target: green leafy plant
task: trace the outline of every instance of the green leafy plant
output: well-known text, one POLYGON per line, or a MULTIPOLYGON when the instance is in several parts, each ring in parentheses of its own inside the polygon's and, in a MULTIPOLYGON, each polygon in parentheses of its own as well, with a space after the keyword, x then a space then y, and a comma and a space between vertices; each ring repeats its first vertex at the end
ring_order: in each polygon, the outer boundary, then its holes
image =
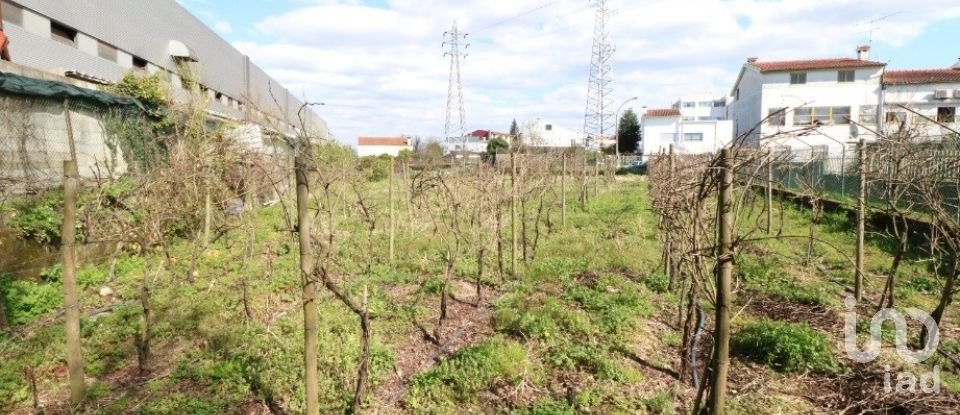
POLYGON ((764 321, 746 324, 732 339, 732 350, 737 355, 766 364, 777 371, 787 373, 810 371, 821 373, 835 373, 839 368, 839 363, 833 355, 826 336, 803 324, 794 324, 775 321, 764 321))
POLYGON ((42 198, 27 200, 14 207, 16 213, 10 221, 10 225, 14 228, 20 238, 35 241, 42 244, 53 245, 59 244, 62 224, 62 214, 61 210, 62 192, 54 192, 42 198))
POLYGON ((643 283, 647 288, 656 293, 662 294, 667 292, 669 287, 669 279, 666 275, 660 274, 655 274, 647 277, 643 280, 643 283))

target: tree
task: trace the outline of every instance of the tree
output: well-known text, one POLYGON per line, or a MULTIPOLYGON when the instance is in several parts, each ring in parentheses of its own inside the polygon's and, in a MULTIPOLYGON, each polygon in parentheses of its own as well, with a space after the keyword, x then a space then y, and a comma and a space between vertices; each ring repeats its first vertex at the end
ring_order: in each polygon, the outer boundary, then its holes
POLYGON ((517 123, 516 119, 514 119, 511 124, 509 132, 509 133, 512 139, 513 138, 519 137, 520 133, 520 130, 517 123))
POLYGON ((508 153, 510 145, 507 141, 501 138, 495 138, 490 140, 487 146, 487 153, 490 155, 508 153))
POLYGON ((618 134, 619 150, 620 153, 634 153, 638 148, 640 140, 640 125, 637 115, 632 109, 628 109, 622 116, 619 122, 618 134))

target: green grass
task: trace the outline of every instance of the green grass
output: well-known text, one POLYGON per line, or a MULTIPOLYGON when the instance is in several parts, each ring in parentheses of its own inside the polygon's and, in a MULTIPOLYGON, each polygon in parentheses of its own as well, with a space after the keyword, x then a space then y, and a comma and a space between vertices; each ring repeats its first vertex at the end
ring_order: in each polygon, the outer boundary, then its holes
POLYGON ((832 351, 826 336, 802 324, 795 324, 773 321, 748 323, 732 337, 731 350, 737 355, 766 364, 777 371, 787 373, 805 372, 832 373, 839 369, 839 364, 832 351))

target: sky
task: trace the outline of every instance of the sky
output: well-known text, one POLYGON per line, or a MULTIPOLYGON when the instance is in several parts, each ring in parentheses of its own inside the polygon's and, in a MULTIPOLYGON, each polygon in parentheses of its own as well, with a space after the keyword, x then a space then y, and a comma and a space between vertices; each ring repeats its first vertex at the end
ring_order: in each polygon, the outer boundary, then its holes
MULTIPOLYGON (((506 131, 514 118, 520 123, 540 118, 573 130, 583 130, 594 21, 595 2, 580 0, 178 0, 183 5, 285 86, 310 100, 327 104, 317 110, 340 141, 354 145, 357 136, 444 135, 450 61, 443 54, 443 34, 456 21, 462 32, 468 32, 469 54, 462 63, 467 132, 479 129, 506 131)), ((680 96, 710 94, 720 97, 728 94, 747 56, 768 60, 855 56, 857 44, 872 44, 871 58, 897 69, 949 67, 960 59, 960 0, 667 0, 608 0, 617 12, 608 27, 615 49, 613 81, 614 107, 631 97, 639 97, 624 108, 667 107, 680 96)))

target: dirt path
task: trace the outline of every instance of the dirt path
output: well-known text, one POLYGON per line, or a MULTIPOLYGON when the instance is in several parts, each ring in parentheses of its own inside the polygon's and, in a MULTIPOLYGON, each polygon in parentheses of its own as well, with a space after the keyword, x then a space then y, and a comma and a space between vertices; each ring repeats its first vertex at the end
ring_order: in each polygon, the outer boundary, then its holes
POLYGON ((501 295, 485 288, 484 299, 479 307, 475 306, 476 300, 475 285, 456 280, 452 285, 454 299, 448 303, 448 318, 441 343, 439 346, 426 337, 423 327, 411 330, 405 345, 396 352, 396 371, 391 378, 373 391, 373 399, 375 404, 369 413, 381 414, 402 413, 402 402, 407 396, 410 381, 415 375, 429 371, 445 358, 463 348, 477 343, 490 336, 493 332, 490 322, 492 315, 492 297, 501 295))

